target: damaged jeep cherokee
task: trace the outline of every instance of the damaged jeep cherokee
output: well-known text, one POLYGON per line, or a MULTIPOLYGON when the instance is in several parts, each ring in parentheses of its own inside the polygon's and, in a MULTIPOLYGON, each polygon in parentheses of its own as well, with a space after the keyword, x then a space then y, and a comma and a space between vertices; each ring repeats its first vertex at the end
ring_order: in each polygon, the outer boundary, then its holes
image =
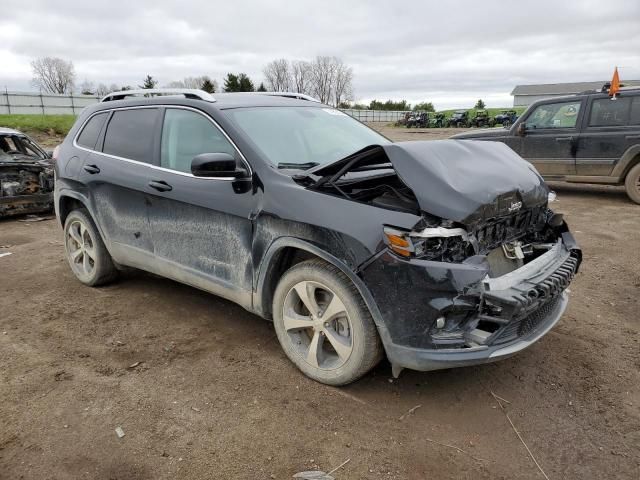
POLYGON ((123 267, 139 268, 220 295, 271 321, 285 353, 301 371, 317 381, 340 386, 362 377, 386 355, 396 376, 405 368, 424 371, 490 362, 511 356, 537 341, 556 324, 567 306, 567 289, 581 262, 581 252, 561 215, 549 209, 549 190, 535 168, 503 144, 471 141, 393 142, 341 112, 300 94, 210 94, 192 90, 143 90, 109 94, 101 103, 84 110, 57 154, 55 200, 57 215, 64 229, 66 254, 72 271, 85 285, 98 286, 114 279, 123 267))

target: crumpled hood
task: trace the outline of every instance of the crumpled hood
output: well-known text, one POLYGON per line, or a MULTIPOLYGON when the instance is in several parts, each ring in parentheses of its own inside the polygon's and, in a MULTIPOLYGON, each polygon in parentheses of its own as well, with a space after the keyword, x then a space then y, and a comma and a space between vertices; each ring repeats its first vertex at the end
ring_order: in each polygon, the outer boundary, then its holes
POLYGON ((471 224, 483 219, 514 213, 519 210, 543 205, 547 202, 549 190, 542 178, 531 164, 523 159, 503 143, 495 142, 448 140, 435 141, 413 141, 381 145, 401 180, 413 191, 422 210, 433 215, 465 224, 471 224))

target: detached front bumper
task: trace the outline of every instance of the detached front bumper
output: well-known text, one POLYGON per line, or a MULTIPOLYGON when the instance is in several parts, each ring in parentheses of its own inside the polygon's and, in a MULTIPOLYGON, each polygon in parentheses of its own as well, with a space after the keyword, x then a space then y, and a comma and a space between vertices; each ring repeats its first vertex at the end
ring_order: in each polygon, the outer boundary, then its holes
POLYGON ((488 278, 489 266, 485 257, 475 257, 461 264, 401 259, 390 253, 384 253, 361 272, 362 277, 369 288, 380 311, 383 325, 378 325, 386 352, 396 375, 403 368, 424 371, 466 366, 487 363, 506 358, 530 346, 547 333, 559 320, 566 308, 568 302, 566 290, 578 269, 582 255, 570 233, 565 232, 555 245, 542 255, 518 269, 496 278, 488 278))

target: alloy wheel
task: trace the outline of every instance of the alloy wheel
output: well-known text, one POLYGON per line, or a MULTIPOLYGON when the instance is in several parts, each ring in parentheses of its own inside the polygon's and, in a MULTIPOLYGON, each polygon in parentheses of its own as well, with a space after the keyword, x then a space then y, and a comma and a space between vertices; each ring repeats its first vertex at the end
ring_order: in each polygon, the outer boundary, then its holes
POLYGON ((321 283, 314 281, 303 281, 294 285, 287 293, 283 307, 283 319, 284 329, 295 352, 309 364, 314 367, 327 370, 333 370, 341 367, 347 362, 353 350, 353 331, 349 315, 343 302, 336 293, 321 283))
POLYGON ((79 220, 74 220, 69 226, 67 230, 66 242, 69 259, 72 268, 77 275, 86 278, 91 276, 95 268, 96 258, 96 253, 95 244, 89 230, 83 222, 79 220))

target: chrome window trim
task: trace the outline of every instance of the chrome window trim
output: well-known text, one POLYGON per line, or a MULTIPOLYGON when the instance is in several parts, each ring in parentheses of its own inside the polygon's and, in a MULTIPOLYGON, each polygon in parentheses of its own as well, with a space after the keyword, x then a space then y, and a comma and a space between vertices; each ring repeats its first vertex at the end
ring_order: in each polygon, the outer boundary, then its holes
POLYGON ((103 109, 95 112, 84 121, 74 137, 72 144, 75 148, 107 157, 135 164, 148 166, 153 169, 197 179, 206 180, 211 180, 234 181, 238 179, 226 177, 199 177, 187 172, 183 172, 127 158, 113 155, 102 152, 79 145, 77 142, 79 136, 90 119, 99 114, 125 110, 144 109, 156 108, 154 109, 169 108, 189 110, 204 116, 208 120, 218 129, 237 152, 248 170, 248 177, 251 177, 253 173, 251 166, 239 148, 214 119, 200 110, 190 107, 178 105, 163 105, 149 105, 125 107, 103 109))

